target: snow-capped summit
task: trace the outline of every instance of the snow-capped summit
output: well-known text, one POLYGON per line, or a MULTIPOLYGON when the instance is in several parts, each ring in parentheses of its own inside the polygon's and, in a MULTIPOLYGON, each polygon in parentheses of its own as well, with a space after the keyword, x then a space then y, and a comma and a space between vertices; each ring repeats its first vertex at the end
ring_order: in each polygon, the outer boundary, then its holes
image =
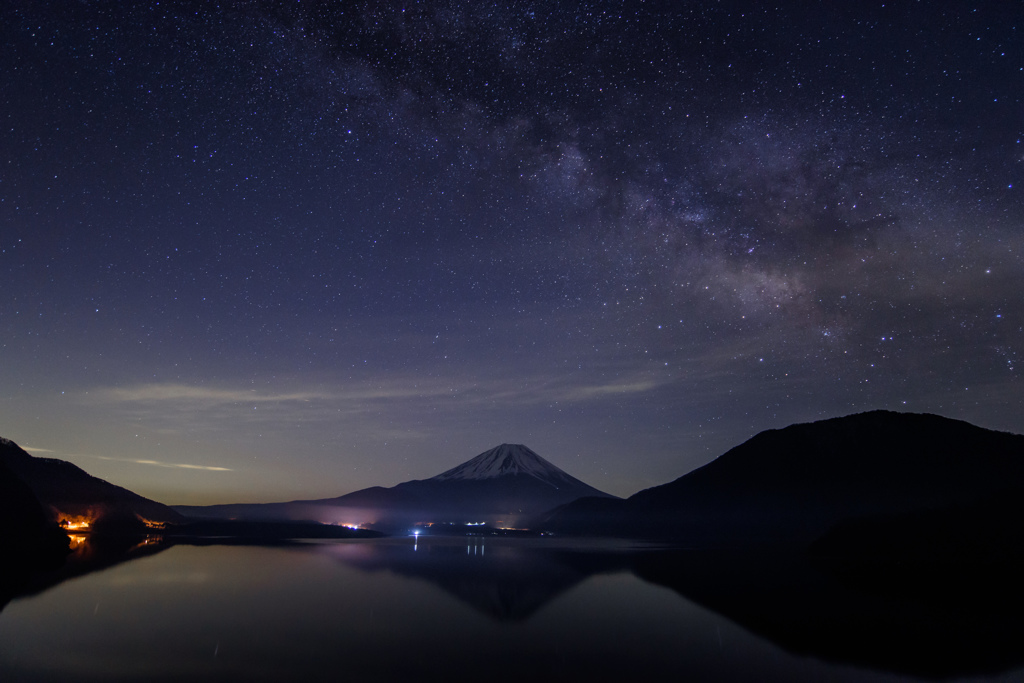
POLYGON ((584 496, 609 497, 605 493, 573 477, 522 444, 502 444, 430 479, 402 483, 394 488, 432 502, 432 506, 463 510, 528 513, 539 513, 584 496))
POLYGON ((559 489, 559 483, 577 482, 581 483, 522 444, 503 444, 484 452, 462 464, 433 477, 428 481, 469 480, 485 480, 507 475, 528 475, 549 483, 559 489))

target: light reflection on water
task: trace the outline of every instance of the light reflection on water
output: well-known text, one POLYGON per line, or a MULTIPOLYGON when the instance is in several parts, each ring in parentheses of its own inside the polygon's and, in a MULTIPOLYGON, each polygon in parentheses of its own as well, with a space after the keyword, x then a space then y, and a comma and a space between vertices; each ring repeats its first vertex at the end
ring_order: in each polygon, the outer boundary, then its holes
POLYGON ((641 580, 625 568, 623 548, 614 544, 555 545, 547 539, 411 538, 323 542, 296 547, 175 546, 159 553, 70 580, 36 596, 14 600, 0 612, 0 680, 409 680, 442 673, 445 680, 624 680, 639 677, 700 680, 893 681, 906 679, 794 656, 667 589, 641 580))

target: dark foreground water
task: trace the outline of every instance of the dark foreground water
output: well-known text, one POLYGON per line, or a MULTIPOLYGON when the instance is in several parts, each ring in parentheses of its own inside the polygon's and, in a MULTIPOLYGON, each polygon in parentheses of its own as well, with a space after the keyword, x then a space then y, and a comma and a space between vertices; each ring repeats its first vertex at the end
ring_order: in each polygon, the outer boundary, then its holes
MULTIPOLYGON (((609 543, 471 537, 322 542, 283 547, 173 546, 37 589, 38 594, 12 599, 0 613, 0 681, 177 681, 181 680, 320 681, 615 681, 636 680, 881 681, 918 680, 902 667, 864 666, 857 643, 836 643, 838 650, 808 653, 800 634, 757 633, 684 596, 688 579, 675 586, 653 581, 659 572, 676 577, 680 564, 636 563, 636 557, 654 557, 649 550, 609 543)), ((1024 671, 1003 668, 994 675, 959 671, 955 679, 1024 681, 1024 671)), ((769 601, 768 612, 780 610, 769 601)))

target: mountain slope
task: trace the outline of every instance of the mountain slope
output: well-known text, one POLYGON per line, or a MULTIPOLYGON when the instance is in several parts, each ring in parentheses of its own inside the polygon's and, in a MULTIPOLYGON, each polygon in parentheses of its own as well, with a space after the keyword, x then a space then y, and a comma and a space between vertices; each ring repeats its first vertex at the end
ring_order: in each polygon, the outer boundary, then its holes
POLYGON ((479 514, 498 513, 520 515, 537 514, 584 496, 610 497, 604 493, 569 475, 525 446, 517 444, 503 444, 481 454, 458 466, 426 480, 415 480, 397 485, 394 489, 412 496, 431 509, 450 513, 479 514))
POLYGON ((33 457, 8 439, 0 439, 0 462, 29 487, 51 519, 56 522, 86 520, 103 524, 137 523, 140 517, 155 522, 170 523, 183 521, 183 517, 169 507, 93 476, 71 463, 57 459, 33 457))
POLYGON ((840 520, 974 502, 1007 488, 1024 486, 1024 436, 991 431, 968 423, 932 415, 877 411, 762 432, 705 466, 664 485, 641 491, 623 502, 580 500, 552 514, 545 525, 553 530, 572 533, 609 532, 627 535, 673 536, 698 544, 745 543, 764 539, 811 541, 840 520))
POLYGON ((546 483, 555 488, 565 487, 567 488, 580 487, 593 491, 597 490, 570 476, 522 444, 502 444, 494 448, 484 452, 464 463, 427 480, 435 482, 463 480, 478 481, 512 475, 527 475, 546 483))
POLYGON ((335 498, 259 505, 177 506, 176 510, 193 517, 232 517, 240 519, 309 519, 335 523, 371 524, 379 527, 404 525, 413 522, 440 522, 499 521, 508 525, 584 496, 607 498, 612 497, 569 475, 523 445, 502 444, 432 478, 405 482, 389 488, 372 487, 335 498))
POLYGON ((0 564, 0 606, 7 600, 4 580, 39 567, 50 567, 58 565, 70 549, 68 538, 54 522, 49 520, 42 507, 27 485, 0 461, 0 516, 4 521, 0 528, 0 545, 4 550, 4 562, 0 564))

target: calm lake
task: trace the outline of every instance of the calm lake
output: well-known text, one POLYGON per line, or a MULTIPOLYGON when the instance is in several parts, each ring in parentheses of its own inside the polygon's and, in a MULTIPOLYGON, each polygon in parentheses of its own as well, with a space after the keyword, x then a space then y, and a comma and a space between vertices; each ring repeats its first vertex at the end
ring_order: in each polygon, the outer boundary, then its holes
MULTIPOLYGON (((647 549, 609 542, 570 543, 543 539, 407 538, 309 543, 278 547, 177 545, 63 581, 36 594, 11 600, 0 613, 0 681, 19 681, 342 680, 353 681, 444 680, 453 681, 634 680, 757 681, 896 681, 920 679, 790 652, 667 587, 644 580, 630 568, 630 557, 647 549)), ((969 680, 1021 681, 1024 670, 1017 670, 969 680)))

